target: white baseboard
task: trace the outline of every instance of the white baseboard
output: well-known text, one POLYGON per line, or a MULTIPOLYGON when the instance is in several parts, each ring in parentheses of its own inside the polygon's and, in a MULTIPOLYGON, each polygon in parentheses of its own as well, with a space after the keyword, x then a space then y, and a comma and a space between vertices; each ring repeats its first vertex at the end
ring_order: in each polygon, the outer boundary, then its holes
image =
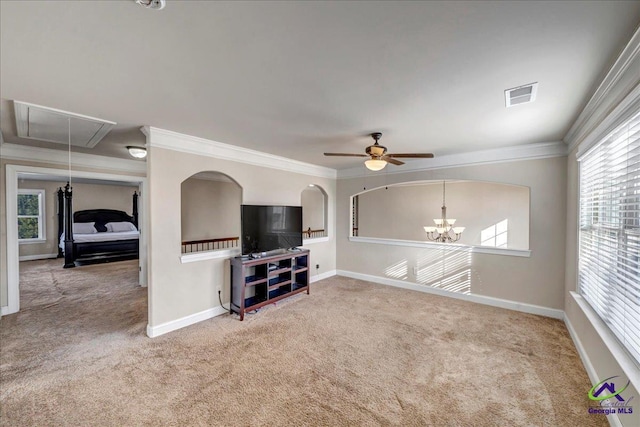
MULTIPOLYGON (((147 325, 147 334, 151 339, 162 335, 202 321, 227 313, 229 311, 219 306, 213 308, 168 322, 155 326, 147 325)), ((311 277, 309 282, 311 283, 336 275, 336 270, 332 270, 327 272, 311 277)))
POLYGON ((564 311, 562 310, 524 303, 480 295, 469 294, 460 294, 440 289, 399 280, 370 275, 342 270, 337 270, 337 274, 343 276, 376 283, 438 295, 502 308, 564 320, 564 311))
POLYGON ((585 369, 590 379, 592 384, 599 382, 595 369, 588 356, 584 347, 568 317, 565 315, 563 320, 567 328, 579 355, 585 369))
POLYGON ((182 328, 229 312, 229 311, 221 306, 218 306, 196 313, 171 321, 155 326, 147 325, 147 334, 151 339, 162 335, 182 328))
POLYGON ((312 283, 331 277, 336 275, 337 274, 337 270, 331 270, 326 272, 325 272, 311 277, 309 281, 312 283))
POLYGON ((18 311, 13 309, 9 306, 4 306, 0 307, 0 316, 4 316, 9 315, 15 313, 19 312, 18 311))
POLYGON ((53 259, 57 258, 58 253, 52 253, 54 254, 50 254, 30 255, 20 256, 18 261, 29 261, 36 260, 49 259, 53 259))
MULTIPOLYGON (((584 347, 568 317, 565 313, 564 322, 567 328, 580 357, 580 358, 592 384, 596 384, 600 381, 593 365, 590 360, 584 347)), ((607 416, 607 419, 612 427, 623 427, 621 422, 616 413, 607 416)))

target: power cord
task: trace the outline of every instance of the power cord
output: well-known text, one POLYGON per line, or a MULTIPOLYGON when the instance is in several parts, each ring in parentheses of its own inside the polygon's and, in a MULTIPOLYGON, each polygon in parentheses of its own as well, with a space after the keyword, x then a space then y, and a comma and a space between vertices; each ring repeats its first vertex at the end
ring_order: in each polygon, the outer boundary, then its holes
POLYGON ((230 308, 228 308, 224 307, 224 306, 221 300, 221 290, 218 290, 218 294, 220 306, 224 309, 230 311, 230 308))
MULTIPOLYGON (((220 306, 224 309, 230 311, 231 311, 229 307, 229 309, 225 307, 224 306, 221 300, 221 290, 218 290, 218 294, 220 306)), ((249 312, 244 313, 246 314, 256 314, 259 310, 260 309, 256 309, 249 312)), ((231 302, 229 303, 239 309, 241 307, 239 307, 231 302)))

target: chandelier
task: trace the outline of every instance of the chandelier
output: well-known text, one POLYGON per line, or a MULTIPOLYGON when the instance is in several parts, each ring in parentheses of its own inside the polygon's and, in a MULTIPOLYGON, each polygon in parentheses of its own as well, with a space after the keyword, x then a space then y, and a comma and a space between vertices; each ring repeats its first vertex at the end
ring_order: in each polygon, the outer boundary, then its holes
POLYGON ((437 242, 442 242, 446 243, 451 242, 455 242, 460 239, 465 227, 453 227, 457 219, 447 219, 446 215, 445 194, 445 181, 443 181, 443 198, 442 215, 440 219, 434 219, 436 226, 425 226, 424 229, 429 240, 437 242))

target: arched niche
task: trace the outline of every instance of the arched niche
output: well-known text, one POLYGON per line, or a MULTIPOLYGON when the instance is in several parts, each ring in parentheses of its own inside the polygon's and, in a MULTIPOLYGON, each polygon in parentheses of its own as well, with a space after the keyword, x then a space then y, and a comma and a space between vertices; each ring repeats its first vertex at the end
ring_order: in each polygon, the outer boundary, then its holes
MULTIPOLYGON (((530 189, 524 186, 480 181, 444 180, 447 217, 456 219, 455 226, 466 227, 457 243, 472 246, 487 246, 508 249, 529 249, 529 235, 530 189)), ((424 226, 435 226, 434 219, 441 218, 443 199, 443 180, 399 183, 366 191, 352 196, 352 236, 429 242, 424 226)))
POLYGON ((241 229, 240 207, 242 202, 242 189, 240 185, 227 175, 216 171, 204 171, 193 175, 181 183, 181 250, 182 254, 234 248, 238 248, 241 229))
POLYGON ((320 238, 328 236, 328 197, 326 191, 320 186, 315 184, 311 184, 303 190, 301 194, 301 204, 303 208, 303 239, 309 239, 320 238))

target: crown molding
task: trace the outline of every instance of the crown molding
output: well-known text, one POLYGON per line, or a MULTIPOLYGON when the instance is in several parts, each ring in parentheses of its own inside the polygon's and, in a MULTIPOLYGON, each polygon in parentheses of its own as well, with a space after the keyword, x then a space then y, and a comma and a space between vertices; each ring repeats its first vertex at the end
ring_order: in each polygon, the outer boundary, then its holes
POLYGON ((595 128, 578 143, 569 146, 569 153, 577 146, 576 156, 579 160, 596 145, 622 124, 640 111, 640 82, 595 128))
MULTIPOLYGON (((392 172, 391 170, 383 172, 386 174, 393 174, 415 172, 437 169, 499 163, 522 160, 528 160, 567 156, 567 146, 562 142, 548 142, 515 146, 455 154, 442 156, 431 159, 417 160, 398 168, 392 172)), ((367 176, 371 173, 362 166, 338 171, 338 179, 344 179, 367 176)))
POLYGON ((337 175, 336 170, 258 151, 210 140, 153 127, 144 126, 141 130, 147 137, 147 146, 160 148, 219 159, 228 160, 253 165, 308 175, 335 179, 337 175))
POLYGON ((640 28, 638 28, 602 81, 566 135, 563 139, 569 146, 569 151, 573 150, 576 146, 600 124, 602 120, 608 116, 619 101, 627 95, 640 81, 640 73, 637 72, 637 68, 640 64, 640 28), (627 83, 623 80, 628 77, 633 79, 627 83))
MULTIPOLYGON (((69 166, 69 155, 67 151, 57 150, 6 143, 2 144, 1 159, 23 161, 32 163, 37 162, 64 166, 65 168, 69 166)), ((83 153, 77 153, 71 152, 71 168, 83 167, 116 171, 121 171, 146 175, 146 162, 133 160, 109 157, 83 153)))

